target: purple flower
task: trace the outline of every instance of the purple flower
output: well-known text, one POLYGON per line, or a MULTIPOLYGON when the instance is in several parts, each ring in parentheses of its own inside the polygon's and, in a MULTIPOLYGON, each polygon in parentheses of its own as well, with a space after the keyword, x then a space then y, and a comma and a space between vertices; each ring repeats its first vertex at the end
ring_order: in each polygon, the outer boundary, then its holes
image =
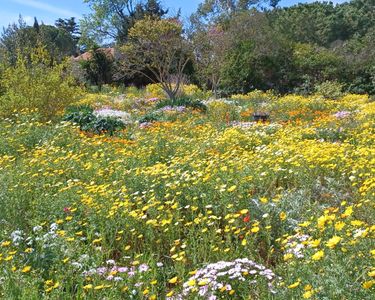
POLYGON ((128 271, 128 268, 126 267, 120 267, 116 270, 120 273, 124 273, 128 271))
POLYGON ((145 272, 149 270, 149 269, 148 265, 144 264, 143 264, 139 266, 139 272, 145 272))
POLYGON ((108 269, 105 267, 101 267, 97 269, 97 274, 102 275, 106 273, 108 269))
POLYGON ((198 293, 200 296, 204 296, 207 292, 208 291, 208 287, 206 286, 204 286, 200 288, 198 293))
POLYGON ((336 113, 333 116, 339 119, 342 119, 347 117, 351 115, 352 114, 348 111, 340 111, 336 113))

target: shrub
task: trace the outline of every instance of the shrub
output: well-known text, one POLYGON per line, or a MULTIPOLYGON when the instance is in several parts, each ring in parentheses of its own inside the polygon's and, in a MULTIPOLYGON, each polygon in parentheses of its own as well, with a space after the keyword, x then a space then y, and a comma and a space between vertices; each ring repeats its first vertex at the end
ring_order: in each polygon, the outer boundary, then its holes
POLYGON ((165 93, 162 89, 160 85, 156 84, 149 84, 151 85, 147 85, 145 89, 146 94, 150 97, 155 98, 163 99, 167 98, 167 97, 165 93))
POLYGON ((115 117, 104 117, 99 115, 95 115, 93 109, 87 106, 82 106, 78 107, 72 107, 68 109, 66 114, 63 119, 66 121, 69 121, 75 124, 79 125, 80 129, 84 131, 91 132, 98 134, 108 133, 111 135, 113 135, 115 131, 123 129, 125 125, 122 121, 115 117))
POLYGON ((239 112, 236 106, 235 105, 228 102, 220 101, 211 101, 207 106, 207 110, 209 119, 214 122, 221 123, 228 121, 238 120, 239 118, 239 112))
POLYGON ((182 98, 172 99, 168 99, 161 101, 156 104, 156 108, 160 109, 161 108, 168 106, 174 107, 179 106, 183 106, 188 107, 202 111, 206 112, 207 108, 201 101, 197 100, 194 100, 189 97, 180 97, 182 98))
POLYGON ((162 118, 163 117, 161 112, 151 112, 144 115, 144 116, 139 119, 139 123, 143 123, 156 122, 161 120, 162 118))
POLYGON ((0 85, 4 88, 5 92, 0 98, 0 116, 9 116, 14 110, 18 111, 24 109, 37 109, 43 119, 48 120, 61 113, 69 104, 74 102, 79 97, 79 90, 74 84, 74 80, 72 76, 66 72, 67 68, 67 62, 57 64, 51 62, 45 49, 41 47, 33 50, 29 61, 19 55, 15 66, 9 66, 4 71, 3 77, 0 81, 0 85))
MULTIPOLYGON (((179 93, 180 97, 186 97, 194 99, 206 99, 212 96, 212 92, 205 92, 201 90, 198 86, 191 84, 186 84, 188 85, 183 85, 180 87, 180 91, 179 93)), ((163 90, 159 84, 149 84, 151 85, 147 85, 145 90, 147 95, 150 97, 162 99, 166 99, 167 97, 166 93, 163 90)))
POLYGON ((81 130, 87 130, 89 125, 90 124, 95 121, 96 118, 91 107, 83 105, 84 106, 70 107, 68 108, 66 114, 63 119, 63 120, 72 122, 78 125, 79 125, 81 130))
POLYGON ((340 98, 343 94, 342 92, 343 88, 342 84, 336 81, 326 81, 322 83, 315 86, 315 93, 321 95, 327 99, 336 99, 340 98))
POLYGON ((182 86, 182 92, 181 92, 183 96, 186 96, 190 98, 197 99, 207 99, 213 96, 211 91, 203 91, 197 86, 193 84, 189 84, 187 85, 182 86))

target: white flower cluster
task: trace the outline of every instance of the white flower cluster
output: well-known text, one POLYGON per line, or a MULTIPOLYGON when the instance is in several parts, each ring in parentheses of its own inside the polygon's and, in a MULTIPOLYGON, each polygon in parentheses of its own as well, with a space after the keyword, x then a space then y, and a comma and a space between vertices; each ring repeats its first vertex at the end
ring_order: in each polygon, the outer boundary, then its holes
POLYGON ((110 117, 118 119, 124 123, 125 124, 130 123, 131 121, 131 115, 128 113, 124 111, 115 110, 107 108, 105 108, 98 110, 94 111, 94 115, 97 117, 102 117, 107 118, 105 117, 110 117))
POLYGON ((199 270, 183 284, 183 289, 182 293, 169 299, 172 300, 183 299, 187 298, 193 293, 197 293, 199 296, 209 300, 215 300, 219 298, 215 295, 217 291, 228 291, 232 290, 233 281, 243 282, 252 285, 257 284, 259 279, 265 279, 267 283, 271 293, 275 293, 274 286, 274 281, 280 278, 275 275, 273 271, 246 258, 238 259, 230 262, 221 261, 207 265, 206 267, 199 270))
POLYGON ((303 252, 307 245, 305 242, 309 240, 311 236, 307 235, 298 233, 294 235, 290 237, 289 236, 287 243, 285 244, 286 252, 286 253, 290 253, 294 255, 295 257, 299 258, 303 258, 304 256, 303 252))

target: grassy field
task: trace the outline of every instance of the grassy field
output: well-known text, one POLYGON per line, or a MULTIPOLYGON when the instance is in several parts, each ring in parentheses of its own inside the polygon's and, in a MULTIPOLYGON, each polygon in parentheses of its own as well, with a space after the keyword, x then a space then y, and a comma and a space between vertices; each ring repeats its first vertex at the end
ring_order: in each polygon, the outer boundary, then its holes
POLYGON ((157 109, 158 100, 130 101, 109 95, 88 95, 80 102, 96 106, 104 103, 129 112, 131 121, 124 129, 111 136, 84 132, 69 122, 41 122, 35 112, 15 112, 13 118, 0 120, 0 298, 5 299, 308 299, 373 299, 375 280, 374 210, 375 188, 375 102, 362 95, 348 95, 336 100, 290 95, 279 97, 261 92, 247 95, 238 95, 226 100, 206 101, 207 112, 189 108, 157 109), (265 123, 250 122, 254 111, 268 111, 271 119, 265 123), (140 125, 134 120, 156 111, 158 120, 140 125))

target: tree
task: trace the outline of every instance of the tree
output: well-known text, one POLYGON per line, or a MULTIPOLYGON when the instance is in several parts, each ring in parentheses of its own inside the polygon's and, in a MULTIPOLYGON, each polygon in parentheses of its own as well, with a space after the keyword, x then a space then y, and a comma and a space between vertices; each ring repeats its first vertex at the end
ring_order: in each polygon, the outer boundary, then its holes
POLYGON ((205 86, 211 89, 216 98, 218 94, 218 89, 222 78, 221 71, 225 58, 226 54, 229 49, 229 39, 226 32, 218 25, 216 26, 209 26, 207 30, 201 30, 194 33, 192 39, 194 50, 195 62, 198 75, 200 80, 203 81, 205 86))
POLYGON ((90 51, 91 57, 87 60, 81 60, 80 64, 85 73, 86 80, 92 84, 97 85, 101 90, 102 85, 111 83, 113 78, 112 77, 114 66, 114 59, 111 54, 107 52, 102 48, 95 48, 90 51))
POLYGON ((252 7, 256 6, 260 6, 263 4, 268 4, 273 7, 276 7, 280 0, 206 0, 198 5, 197 12, 192 15, 191 18, 192 23, 196 25, 201 24, 215 24, 219 22, 222 23, 229 20, 234 15, 242 11, 248 10, 252 7))
POLYGON ((139 73, 150 79, 152 82, 159 83, 170 99, 174 99, 179 91, 181 85, 185 76, 184 71, 191 57, 190 46, 182 34, 182 27, 178 20, 172 19, 155 19, 148 17, 137 22, 129 32, 129 41, 121 49, 123 53, 122 68, 126 75, 130 76, 135 73, 139 73))
POLYGON ((10 24, 7 28, 4 28, 2 33, 0 37, 0 47, 2 50, 4 58, 11 64, 14 65, 17 60, 17 56, 21 55, 26 56, 35 45, 37 41, 37 33, 33 27, 27 26, 21 15, 20 15, 17 23, 10 24))
POLYGON ((167 14, 169 10, 164 10, 159 1, 153 0, 144 1, 128 0, 83 0, 90 5, 89 6, 94 11, 83 19, 81 24, 83 37, 82 42, 88 44, 102 43, 104 41, 113 40, 119 44, 123 44, 127 39, 130 28, 134 25, 137 20, 140 20, 147 16, 159 18, 167 14))
POLYGON ((65 30, 68 34, 69 33, 72 39, 75 43, 75 49, 77 53, 78 51, 78 44, 81 34, 80 29, 79 31, 79 26, 76 22, 74 17, 70 17, 72 18, 64 19, 60 18, 55 21, 55 25, 57 28, 65 30))
POLYGON ((75 82, 72 76, 67 71, 69 62, 67 60, 62 63, 56 63, 56 61, 52 61, 48 51, 38 42, 30 52, 30 56, 27 60, 23 55, 18 55, 16 62, 13 66, 7 66, 3 72, 0 82, 0 86, 3 90, 3 95, 0 96, 0 117, 9 116, 15 110, 19 111, 23 109, 38 109, 38 112, 44 120, 49 120, 62 113, 65 108, 79 98, 79 89, 75 86, 75 82))
POLYGON ((339 74, 344 71, 344 61, 342 56, 329 49, 311 44, 296 44, 294 47, 293 59, 294 65, 298 75, 308 77, 310 81, 314 84, 321 83, 328 80, 331 81, 338 79, 339 74))
POLYGON ((63 29, 48 25, 39 25, 36 19, 33 26, 27 26, 20 15, 20 18, 17 24, 12 24, 2 31, 3 33, 0 38, 0 47, 4 50, 8 60, 13 65, 14 65, 19 55, 26 57, 30 56, 31 50, 39 43, 45 47, 51 58, 61 62, 64 57, 72 55, 75 53, 75 43, 70 34, 63 29))
POLYGON ((61 28, 65 30, 69 33, 74 37, 75 37, 79 36, 80 32, 79 31, 79 27, 75 20, 75 17, 70 17, 72 18, 64 19, 60 18, 55 21, 55 25, 57 28, 61 28))
POLYGON ((272 89, 283 91, 290 85, 290 77, 288 72, 291 68, 291 58, 292 50, 291 45, 274 31, 265 13, 252 9, 250 10, 241 12, 231 18, 230 22, 227 26, 226 33, 229 45, 222 63, 221 70, 221 87, 228 93, 236 93, 240 92, 245 93, 253 89, 259 89, 263 90, 272 89))
POLYGON ((33 28, 37 31, 35 32, 39 33, 40 27, 38 21, 36 17, 34 17, 34 21, 33 28))

